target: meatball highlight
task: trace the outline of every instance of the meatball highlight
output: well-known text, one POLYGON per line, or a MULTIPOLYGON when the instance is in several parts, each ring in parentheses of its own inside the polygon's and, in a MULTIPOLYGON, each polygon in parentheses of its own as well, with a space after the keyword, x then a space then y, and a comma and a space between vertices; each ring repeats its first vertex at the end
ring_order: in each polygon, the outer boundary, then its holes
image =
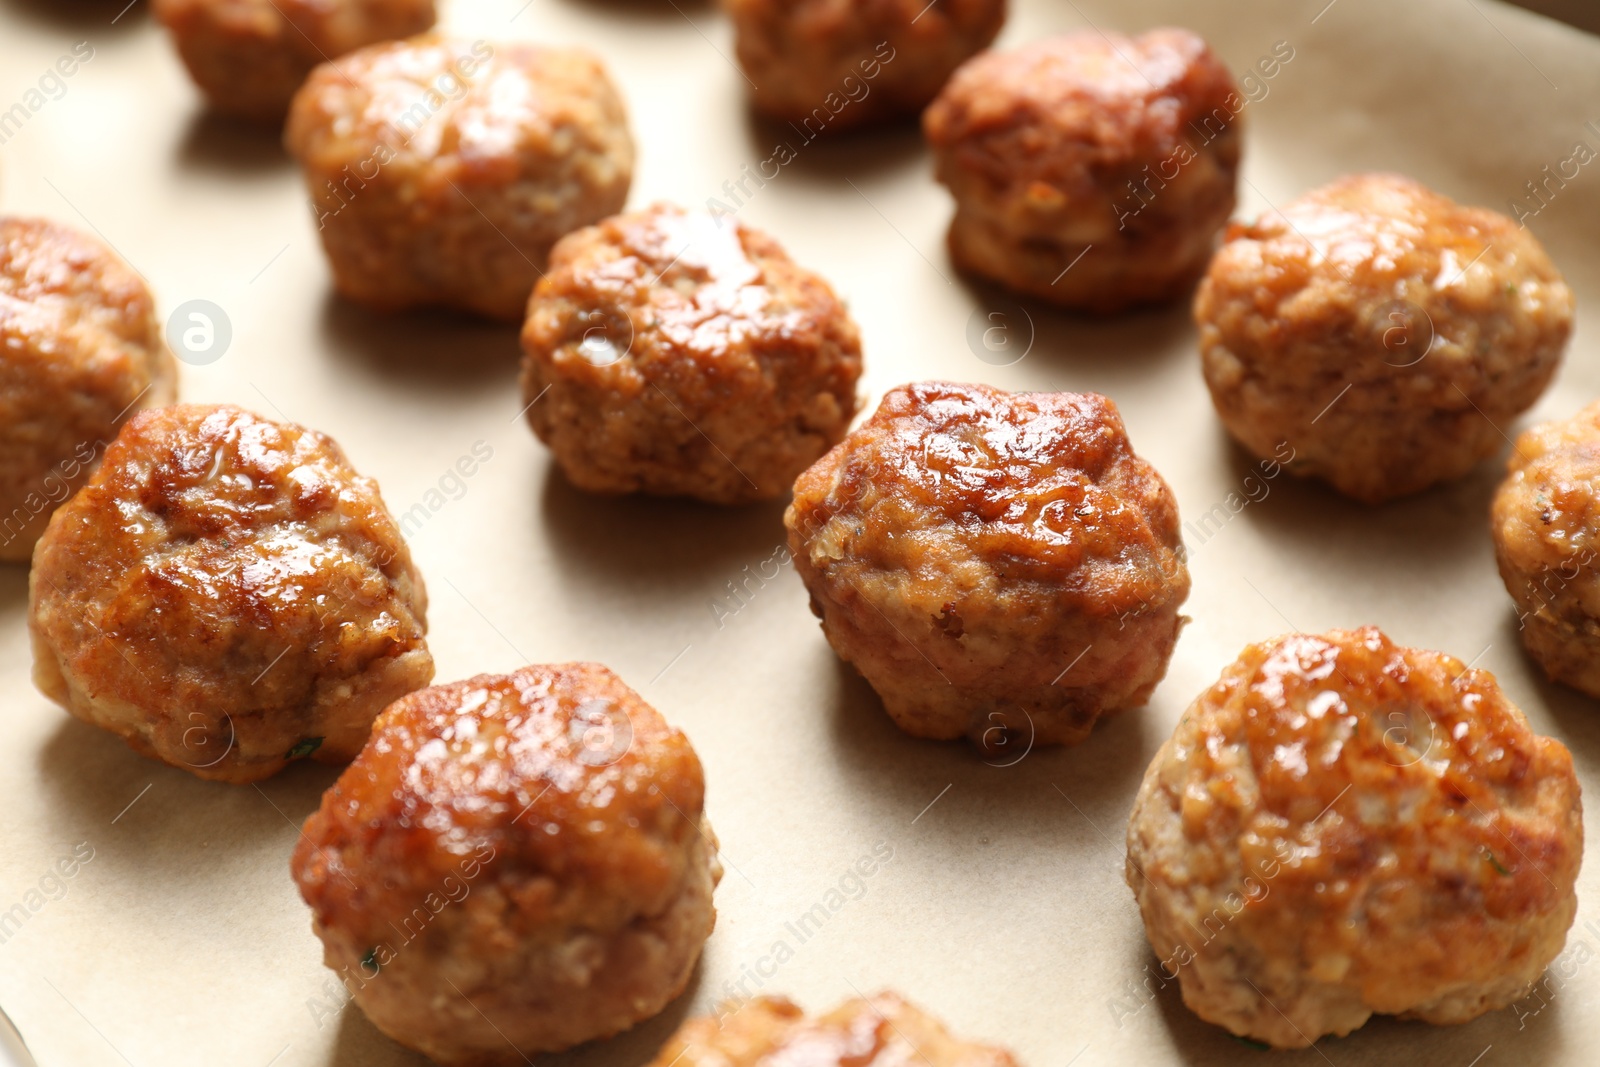
POLYGON ((1184 619, 1178 612, 1189 591, 1175 499, 1161 476, 1132 450, 1116 405, 1098 394, 1007 392, 985 386, 930 382, 892 389, 874 415, 798 479, 785 520, 790 551, 830 645, 874 687, 897 726, 916 737, 969 740, 996 753, 1017 741, 1072 744, 1083 740, 1102 716, 1143 704, 1164 674, 1184 619))
POLYGON ((827 281, 794 263, 772 237, 737 222, 720 222, 708 214, 658 203, 647 210, 614 217, 562 239, 535 291, 521 338, 525 355, 522 382, 528 421, 573 484, 590 492, 688 496, 719 505, 777 499, 800 472, 842 438, 856 409, 862 355, 858 329, 827 281))
POLYGON ((1396 646, 1374 627, 1316 635, 1293 634, 1250 646, 1188 710, 1145 774, 1128 826, 1126 873, 1164 977, 1179 981, 1185 1004, 1206 1021, 1280 1048, 1303 1048, 1324 1035, 1345 1035, 1380 1013, 1444 1024, 1464 1022, 1522 998, 1562 948, 1577 905, 1574 889, 1583 848, 1581 803, 1571 755, 1559 741, 1536 735, 1490 674, 1443 654, 1396 646))
POLYGON ((73 229, 40 219, 0 217, 0 562, 27 562, 53 511, 81 486, 123 424, 136 410, 171 403, 176 393, 176 364, 164 340, 152 296, 141 278, 107 247, 73 229))
POLYGON ((180 405, 141 413, 127 423, 87 485, 54 515, 37 548, 30 583, 30 623, 36 686, 75 716, 123 738, 134 750, 207 779, 244 784, 266 778, 299 757, 344 764, 360 750, 378 713, 394 699, 429 682, 434 666, 425 642, 425 590, 400 533, 371 479, 356 474, 335 442, 321 434, 224 405, 180 405))
POLYGON ((380 311, 420 307, 450 308, 504 321, 519 321, 553 244, 564 235, 621 209, 631 182, 634 152, 623 102, 599 60, 586 52, 515 43, 471 42, 430 34, 365 48, 315 70, 295 98, 284 137, 289 151, 300 162, 337 289, 346 298, 380 311))
POLYGON ((477 677, 412 693, 383 712, 364 751, 324 796, 293 853, 292 869, 325 955, 368 1018, 390 1037, 448 1067, 521 1065, 531 1056, 610 1036, 654 1015, 683 990, 715 922, 712 892, 721 875, 715 839, 703 815, 704 781, 700 763, 688 740, 603 665, 571 662, 477 677))
POLYGON ((1086 32, 1045 39, 1014 50, 983 53, 959 68, 923 117, 924 132, 934 152, 937 176, 957 202, 947 241, 953 262, 962 271, 1070 309, 1102 314, 1177 298, 1189 290, 1211 256, 1218 233, 1233 211, 1244 102, 1229 71, 1201 38, 1184 29, 1156 29, 1135 38, 1086 32))
POLYGON ((1572 329, 1574 296, 1535 237, 1502 214, 1459 205, 1402 176, 1366 173, 1337 180, 1248 225, 1233 224, 1196 297, 1204 378, 1226 429, 1246 450, 1263 459, 1288 442, 1298 455, 1290 470, 1319 478, 1358 501, 1378 503, 1463 476, 1502 445, 1501 425, 1533 405, 1552 379, 1572 329))

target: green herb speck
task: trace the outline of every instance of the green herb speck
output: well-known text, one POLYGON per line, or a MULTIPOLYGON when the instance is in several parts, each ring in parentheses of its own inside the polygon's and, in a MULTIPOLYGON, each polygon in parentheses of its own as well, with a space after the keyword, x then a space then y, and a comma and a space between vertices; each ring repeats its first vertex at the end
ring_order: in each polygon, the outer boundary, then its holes
POLYGON ((1485 849, 1484 852, 1490 863, 1499 874, 1504 875, 1510 875, 1512 872, 1499 861, 1492 851, 1485 849))
POLYGON ((1271 1046, 1265 1043, 1236 1035, 1228 1035, 1237 1042, 1255 1049, 1265 1051, 1270 1050, 1271 1046))
POLYGON ((310 755, 318 749, 325 738, 320 737, 308 737, 297 742, 287 753, 285 758, 289 760, 301 759, 310 755))
POLYGON ((376 956, 379 947, 374 946, 364 955, 361 961, 361 966, 364 971, 369 971, 375 974, 380 970, 380 965, 377 961, 376 956))

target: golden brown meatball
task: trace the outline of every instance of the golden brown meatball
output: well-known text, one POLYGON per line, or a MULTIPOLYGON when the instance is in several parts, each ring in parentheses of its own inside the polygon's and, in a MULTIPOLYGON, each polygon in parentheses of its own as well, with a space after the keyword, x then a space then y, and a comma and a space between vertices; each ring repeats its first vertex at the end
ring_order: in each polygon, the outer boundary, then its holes
POLYGON ((1318 477, 1358 500, 1374 504, 1462 476, 1502 444, 1501 424, 1533 405, 1555 372, 1572 327, 1573 296, 1533 235, 1492 210, 1462 207, 1405 177, 1370 174, 1347 177, 1306 195, 1251 225, 1232 226, 1198 293, 1195 305, 1204 373, 1218 412, 1231 435, 1258 458, 1270 456, 1287 442, 1298 455, 1292 471, 1318 477))
POLYGON ((120 736, 137 751, 207 779, 243 783, 269 777, 297 757, 342 764, 361 750, 376 715, 392 700, 429 682, 434 666, 425 642, 425 588, 375 482, 356 473, 331 438, 228 406, 183 405, 143 412, 127 423, 87 485, 55 514, 36 550, 30 590, 35 683, 75 716, 120 736))
POLYGON ((120 258, 96 241, 69 228, 40 219, 0 218, 0 562, 26 562, 54 509, 78 489, 126 419, 138 409, 170 403, 174 399, 176 374, 147 285, 120 258))
POLYGON ((855 411, 861 355, 858 329, 828 283, 795 264, 772 238, 737 222, 720 223, 707 214, 658 203, 647 210, 614 217, 561 240, 529 306, 522 341, 526 354, 522 380, 528 420, 575 486, 595 492, 682 495, 724 505, 777 498, 789 489, 796 475, 842 438, 855 411))
POLYGON ((434 0, 155 0, 154 13, 169 31, 191 76, 217 111, 255 120, 281 122, 296 91, 316 66, 372 43, 412 36, 435 25, 434 0))
POLYGON ((952 1036, 941 1022, 895 994, 887 991, 866 999, 851 999, 825 1015, 807 1020, 801 1010, 785 998, 768 996, 722 1005, 717 1016, 693 1019, 683 1025, 647 1067, 879 1067, 1017 1067, 1017 1061, 1003 1048, 966 1042, 952 1036))
POLYGON ((295 98, 286 130, 286 145, 301 164, 338 291, 350 299, 383 311, 422 306, 453 308, 508 321, 521 321, 529 295, 557 238, 621 209, 631 181, 634 152, 623 103, 600 61, 584 51, 547 48, 524 43, 475 43, 429 34, 405 41, 375 45, 318 68, 295 98))
POLYGON ((893 721, 915 737, 966 738, 992 752, 1016 737, 1044 743, 1079 743, 1102 715, 1142 705, 1163 675, 1183 621, 1178 611, 1189 590, 1175 498, 1157 472, 1133 452, 1114 403, 1096 394, 1006 392, 984 386, 930 382, 890 390, 876 414, 800 477, 785 518, 790 549, 830 645, 876 689, 893 721))
POLYGON ((1188 710, 1144 776, 1128 827, 1126 872, 1164 976, 1177 978, 1189 1009, 1236 1034, 1286 1048, 1306 1047, 1325 1034, 1346 1035, 1378 1012, 1442 1024, 1463 1022, 1521 999, 1562 947, 1577 906, 1574 889, 1583 846, 1580 798, 1570 753, 1559 741, 1535 735, 1489 674, 1442 654, 1396 646, 1374 627, 1315 636, 1295 634, 1250 646, 1188 710))
POLYGON ((1518 609, 1523 643, 1550 677, 1600 698, 1600 405, 1598 401, 1568 420, 1547 422, 1519 436, 1509 461, 1509 473, 1493 501, 1491 527, 1500 574, 1518 609))
POLYGON ((396 701, 379 719, 368 744, 307 821, 292 860, 293 874, 312 912, 325 957, 370 1019, 386 1034, 444 1065, 524 1065, 524 1058, 612 1035, 654 1015, 682 991, 714 924, 712 891, 721 874, 714 838, 703 816, 702 768, 689 741, 605 667, 595 664, 539 666, 428 688, 396 701))
POLYGON ((962 270, 1068 308, 1105 313, 1178 297, 1188 290, 1212 253, 1216 236, 1234 209, 1243 102, 1228 71, 1203 40, 1186 30, 1156 29, 1133 39, 1087 31, 1035 42, 1019 49, 981 54, 958 69, 922 120, 935 155, 937 176, 957 201, 948 241, 953 262, 962 270))
POLYGON ((734 25, 738 60, 754 87, 750 99, 756 109, 770 118, 792 123, 805 138, 919 112, 934 98, 954 69, 994 40, 1006 17, 1006 0, 857 0, 722 0, 734 25))

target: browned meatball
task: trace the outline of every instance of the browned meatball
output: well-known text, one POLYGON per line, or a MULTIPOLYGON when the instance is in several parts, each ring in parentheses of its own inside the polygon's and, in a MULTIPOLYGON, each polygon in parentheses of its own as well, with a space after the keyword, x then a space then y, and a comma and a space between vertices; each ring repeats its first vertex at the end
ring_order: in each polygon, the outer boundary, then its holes
POLYGON ((1017 1067, 1017 1061, 1003 1048, 964 1041, 951 1035, 941 1022, 894 993, 884 992, 867 999, 853 998, 825 1015, 809 1019, 787 998, 765 996, 723 1005, 717 1016, 697 1018, 685 1023, 647 1067, 952 1067, 1017 1067))
POLYGON ((1531 406, 1552 379, 1572 328, 1573 295, 1533 235, 1494 211, 1463 207, 1407 178, 1384 173, 1341 178, 1248 225, 1233 225, 1195 300, 1204 374, 1218 412, 1231 435, 1257 457, 1269 457, 1288 443, 1298 456, 1290 470, 1318 477, 1358 500, 1374 504, 1462 476, 1504 441, 1499 425, 1531 406))
POLYGON ((376 42, 412 36, 435 25, 434 0, 154 0, 154 14, 168 29, 191 76, 219 112, 275 123, 283 120, 293 96, 315 66, 376 42))
POLYGON ((1157 29, 1133 39, 1087 31, 1039 41, 1012 51, 984 53, 960 67, 923 117, 924 129, 935 155, 938 177, 957 201, 948 241, 952 259, 960 269, 1065 307, 1097 313, 1180 297, 1201 273, 1235 204, 1235 179, 1240 155, 1241 99, 1231 75, 1202 39, 1183 29, 1157 29))
POLYGON ((659 204, 574 233, 560 242, 529 306, 522 341, 526 354, 522 380, 528 420, 575 486, 595 492, 682 495, 724 505, 780 497, 797 475, 843 437, 856 407, 856 383, 861 371, 860 333, 841 302, 823 278, 796 265, 770 236, 736 222, 720 223, 705 213, 659 204))
POLYGON ((406 546, 373 481, 356 473, 331 438, 228 406, 182 405, 140 413, 125 426, 89 483, 56 513, 37 548, 31 578, 31 616, 35 682, 44 693, 81 719, 121 736, 134 750, 208 779, 242 783, 269 777, 300 756, 341 764, 361 750, 375 716, 393 699, 428 683, 434 667, 425 642, 425 592, 406 546))
POLYGON ((1534 734, 1488 672, 1469 669, 1450 655, 1395 646, 1374 627, 1315 636, 1295 634, 1250 646, 1188 710, 1147 771, 1128 825, 1126 873, 1164 977, 1177 979, 1189 1009, 1236 1034, 1286 1048, 1306 1047, 1325 1034, 1346 1035, 1377 1012, 1443 1024, 1466 1021, 1522 998, 1562 947, 1577 906, 1574 888, 1584 846, 1580 798, 1571 755, 1560 742, 1534 734))
POLYGON ((318 225, 340 294, 381 311, 428 306, 458 309, 501 320, 518 321, 556 239, 622 208, 631 181, 634 152, 623 103, 600 61, 585 51, 547 48, 525 43, 473 43, 429 33, 406 41, 375 45, 318 68, 295 98, 286 130, 286 146, 302 165, 318 225))
POLYGON ((174 399, 176 374, 147 285, 120 258, 96 241, 69 228, 41 219, 0 218, 0 562, 26 562, 54 510, 84 482, 125 419, 139 409, 170 403, 174 399))
POLYGON ((1134 454, 1114 403, 1096 394, 1006 392, 984 386, 931 382, 892 389, 874 415, 799 479, 785 519, 790 549, 830 645, 865 676, 898 726, 913 736, 968 739, 993 751, 1019 738, 1048 744, 1083 741, 1100 716, 1143 704, 1165 671, 1184 618, 1177 613, 1189 590, 1175 498, 1155 469, 1134 454))
POLYGON ((735 28, 737 57, 752 85, 751 103, 763 115, 792 124, 806 138, 919 112, 934 98, 954 69, 994 40, 1006 17, 1006 0, 842 0, 722 0, 735 28))
POLYGON ((1545 423, 1519 435, 1509 461, 1509 473, 1493 501, 1491 527, 1500 574, 1518 609, 1523 643, 1550 677, 1600 698, 1600 402, 1595 402, 1570 419, 1545 423))
POLYGON ((396 702, 381 715, 366 747, 307 821, 291 865, 332 967, 370 1019, 386 1034, 442 1064, 475 1067, 525 1064, 525 1058, 616 1033, 657 1013, 684 988, 715 919, 711 893, 720 876, 715 839, 703 817, 703 771, 690 742, 604 666, 574 662, 481 676, 416 692, 396 702))

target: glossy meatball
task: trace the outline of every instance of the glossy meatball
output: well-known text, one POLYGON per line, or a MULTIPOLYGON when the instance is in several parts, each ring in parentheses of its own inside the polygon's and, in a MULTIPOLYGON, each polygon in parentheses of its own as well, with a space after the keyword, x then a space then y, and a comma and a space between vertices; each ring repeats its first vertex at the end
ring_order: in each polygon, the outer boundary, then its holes
POLYGON ((1343 178, 1247 225, 1234 224, 1200 288, 1195 304, 1204 374, 1217 410, 1231 435, 1259 458, 1289 444, 1298 456, 1290 470, 1321 478, 1355 499, 1374 504, 1462 476, 1503 444, 1500 426, 1533 404, 1555 372, 1572 327, 1573 295, 1532 234, 1491 210, 1463 207, 1402 176, 1371 174, 1343 178))
POLYGON ((388 1035, 444 1065, 522 1065, 531 1056, 617 1033, 655 1014, 682 991, 713 925, 712 891, 721 874, 714 837, 703 815, 702 768, 688 740, 606 668, 595 663, 529 667, 422 690, 395 702, 376 722, 371 740, 307 821, 291 864, 331 966, 372 1021, 388 1035))
POLYGON ((735 222, 659 203, 644 211, 614 217, 563 239, 529 306, 522 342, 526 354, 522 380, 528 420, 574 485, 594 492, 682 495, 724 505, 771 499, 786 493, 797 475, 843 437, 855 409, 861 354, 858 329, 826 281, 797 265, 768 235, 735 222))
POLYGON ((896 724, 915 737, 968 738, 987 751, 1084 740, 1100 716, 1143 704, 1164 673, 1184 618, 1177 613, 1189 590, 1174 496, 1156 471, 1133 452, 1115 405, 1099 394, 1009 393, 984 386, 931 382, 892 389, 874 416, 799 478, 785 519, 790 550, 830 645, 873 685, 896 724))
POLYGON ((0 562, 26 562, 55 508, 67 499, 85 480, 126 418, 141 408, 171 403, 175 395, 176 365, 164 341, 152 298, 142 279, 104 245, 69 228, 39 219, 0 218, 0 562))
POLYGON ((1500 574, 1517 607, 1522 641, 1550 677, 1600 698, 1600 405, 1598 401, 1568 420, 1545 423, 1520 435, 1509 459, 1509 473, 1493 501, 1491 527, 1500 574))
POLYGON ((154 14, 168 29, 191 76, 217 111, 251 119, 280 122, 288 112, 290 101, 313 68, 366 45, 414 35, 434 26, 434 0, 154 0, 154 14))
POLYGON ((56 512, 38 546, 31 576, 31 630, 37 687, 77 717, 120 736, 137 751, 208 779, 244 783, 268 777, 299 757, 344 764, 360 750, 378 713, 392 700, 430 682, 434 666, 425 642, 425 592, 400 533, 373 481, 356 473, 331 438, 228 406, 182 405, 140 413, 125 426, 87 486, 56 512))
POLYGON ((965 272, 1068 308, 1111 313, 1136 305, 1173 299, 1188 291, 1212 254, 1217 234, 1234 209, 1243 102, 1227 69, 1204 41, 1186 30, 1160 29, 1132 38, 1089 31, 1042 40, 1015 50, 984 53, 961 66, 922 118, 935 157, 937 177, 953 194, 957 210, 948 233, 951 258, 965 272))
POLYGON ((943 0, 935 5, 923 0, 722 0, 735 28, 737 58, 753 87, 750 99, 756 111, 789 124, 804 138, 918 113, 934 98, 956 67, 993 41, 1006 17, 1006 0, 943 0))
POLYGON ((722 1005, 716 1016, 693 1019, 683 1025, 647 1067, 897 1067, 1017 1067, 1017 1061, 1003 1048, 966 1042, 952 1036, 941 1022, 895 994, 887 991, 867 999, 853 998, 825 1015, 808 1019, 793 1003, 782 997, 765 996, 722 1005))
POLYGON ((520 322, 531 290, 556 239, 622 208, 631 180, 634 153, 623 103, 600 61, 587 52, 516 43, 470 42, 431 34, 363 49, 314 71, 293 102, 286 132, 286 147, 302 165, 317 223, 340 294, 380 311, 426 306, 458 309, 497 319, 520 322))
POLYGON ((1580 798, 1571 755, 1559 741, 1535 735, 1489 674, 1442 654, 1396 646, 1374 627, 1315 636, 1295 634, 1250 646, 1186 712, 1144 776, 1128 827, 1126 872, 1164 975, 1177 978, 1189 1009, 1236 1034, 1286 1048, 1306 1047, 1325 1034, 1346 1035, 1377 1012, 1443 1024, 1462 1022, 1520 999, 1561 949, 1577 906, 1574 890, 1583 844, 1580 798))

